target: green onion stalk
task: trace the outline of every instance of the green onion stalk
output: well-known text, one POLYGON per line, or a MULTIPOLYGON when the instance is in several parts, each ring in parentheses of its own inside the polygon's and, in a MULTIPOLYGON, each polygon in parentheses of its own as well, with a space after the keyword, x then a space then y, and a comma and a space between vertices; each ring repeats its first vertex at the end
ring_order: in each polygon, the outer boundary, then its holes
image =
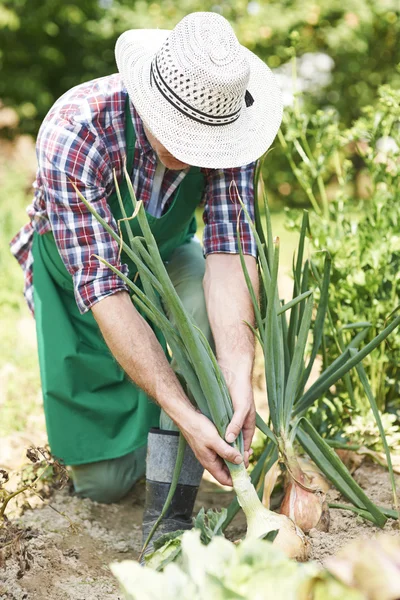
MULTIPOLYGON (((264 192, 265 224, 261 220, 257 195, 261 165, 259 165, 255 177, 256 202, 255 224, 239 196, 242 209, 252 229, 257 244, 260 287, 260 300, 256 295, 246 267, 240 242, 239 227, 241 215, 239 215, 237 233, 243 270, 254 308, 256 328, 249 325, 261 346, 264 356, 265 372, 270 420, 270 428, 263 425, 262 430, 276 443, 280 465, 285 473, 285 492, 280 513, 288 515, 305 533, 316 527, 326 531, 329 526, 329 515, 325 488, 302 468, 296 450, 296 439, 329 480, 359 509, 368 513, 373 521, 380 526, 384 525, 386 518, 382 511, 370 501, 326 442, 305 417, 306 410, 341 378, 345 378, 352 368, 356 368, 363 383, 375 417, 380 418, 361 364, 362 360, 388 336, 400 323, 400 317, 396 318, 368 344, 359 348, 368 331, 369 323, 354 324, 354 329, 361 329, 337 359, 320 373, 316 381, 306 390, 314 363, 320 350, 328 307, 331 259, 326 252, 322 277, 311 259, 303 261, 306 235, 308 228, 308 212, 304 211, 296 260, 293 264, 293 298, 285 304, 280 301, 278 289, 279 239, 273 237, 268 203, 264 192), (309 284, 312 277, 319 288, 319 300, 317 308, 309 284)), ((384 432, 380 426, 383 443, 389 453, 384 432)), ((389 467, 393 479, 393 470, 389 467)))
MULTIPOLYGON (((296 427, 293 422, 293 411, 299 387, 308 378, 304 365, 304 357, 312 323, 314 306, 313 295, 307 284, 308 270, 302 271, 303 281, 295 280, 293 300, 284 306, 279 300, 278 283, 279 253, 279 238, 273 239, 268 207, 266 207, 266 230, 269 237, 267 247, 261 242, 260 230, 253 226, 258 248, 258 261, 262 302, 259 307, 241 252, 242 264, 256 315, 257 328, 254 332, 258 339, 263 350, 270 420, 279 455, 279 462, 285 473, 284 481, 285 492, 280 512, 291 518, 305 533, 316 527, 327 531, 329 524, 329 514, 325 492, 315 484, 301 467, 294 446, 296 427), (286 316, 290 309, 291 319, 288 324, 286 316)), ((270 471, 264 491, 264 502, 268 503, 268 494, 274 489, 270 471)), ((302 251, 304 246, 305 224, 300 239, 298 261, 302 260, 302 251)), ((326 308, 321 300, 320 313, 315 319, 323 319, 326 308)), ((325 262, 329 281, 329 256, 325 262)), ((275 467, 272 479, 276 479, 277 471, 275 467)), ((239 227, 238 225, 238 240, 240 245, 239 227)), ((311 361, 307 370, 311 370, 311 361)))
MULTIPOLYGON (((118 183, 114 176, 117 193, 124 218, 129 244, 113 230, 76 188, 76 192, 87 208, 104 227, 136 266, 142 284, 142 288, 102 258, 96 257, 123 280, 133 293, 132 300, 141 313, 153 323, 163 334, 178 366, 178 373, 180 380, 185 382, 193 397, 200 411, 214 423, 220 436, 224 439, 226 430, 233 416, 233 406, 226 383, 215 356, 205 336, 195 325, 191 316, 187 314, 170 280, 147 220, 145 211, 141 201, 137 201, 128 173, 124 170, 133 206, 133 216, 127 217, 120 195, 118 183), (137 219, 142 235, 134 237, 130 227, 130 221, 133 217, 137 219), (166 314, 171 315, 171 322, 166 314)), ((307 544, 304 534, 288 517, 274 513, 263 506, 243 463, 238 465, 227 462, 238 503, 244 511, 247 521, 247 538, 263 538, 271 532, 277 532, 273 543, 285 551, 289 557, 305 560, 307 555, 307 544)), ((233 445, 243 454, 243 438, 240 434, 233 445)), ((258 421, 264 429, 269 427, 258 416, 258 421)), ((179 468, 174 476, 174 484, 179 476, 179 468)), ((121 233, 121 222, 118 227, 121 233)))

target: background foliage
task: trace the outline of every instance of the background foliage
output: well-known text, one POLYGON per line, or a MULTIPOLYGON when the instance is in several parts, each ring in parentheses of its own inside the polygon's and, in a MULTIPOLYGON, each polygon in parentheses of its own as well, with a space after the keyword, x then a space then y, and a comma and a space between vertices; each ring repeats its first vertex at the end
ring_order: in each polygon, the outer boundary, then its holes
MULTIPOLYGON (((385 85, 378 90, 378 97, 373 106, 367 106, 362 109, 362 116, 346 130, 326 112, 321 111, 307 116, 295 107, 286 114, 285 123, 281 136, 287 158, 294 174, 315 208, 310 220, 309 253, 322 270, 322 250, 327 249, 332 257, 332 273, 329 294, 330 319, 325 322, 325 343, 324 362, 331 363, 340 353, 357 331, 368 325, 367 343, 384 327, 389 315, 400 307, 400 92, 385 85)), ((398 413, 400 406, 400 335, 397 331, 365 360, 364 365, 380 410, 398 413)), ((363 388, 354 370, 349 378, 337 384, 314 412, 314 421, 320 430, 332 431, 355 411, 367 416, 369 409, 363 388)), ((298 230, 299 224, 297 215, 289 212, 288 227, 298 230)))
POLYGON ((400 87, 400 76, 392 67, 400 61, 400 10, 398 0, 348 0, 345 4, 339 0, 237 0, 229 1, 207 0, 164 0, 160 2, 140 0, 21 0, 1 0, 0 5, 0 35, 1 43, 0 66, 0 97, 4 103, 16 107, 21 117, 21 131, 35 134, 49 107, 64 92, 80 82, 115 72, 114 51, 115 40, 122 31, 131 28, 171 28, 187 13, 200 10, 213 10, 222 14, 231 21, 241 42, 261 57, 272 68, 276 68, 287 61, 291 32, 298 31, 297 54, 321 51, 332 57, 335 64, 332 81, 323 94, 317 94, 313 101, 320 105, 333 105, 347 125, 359 115, 360 107, 371 102, 378 87, 385 82, 400 87))

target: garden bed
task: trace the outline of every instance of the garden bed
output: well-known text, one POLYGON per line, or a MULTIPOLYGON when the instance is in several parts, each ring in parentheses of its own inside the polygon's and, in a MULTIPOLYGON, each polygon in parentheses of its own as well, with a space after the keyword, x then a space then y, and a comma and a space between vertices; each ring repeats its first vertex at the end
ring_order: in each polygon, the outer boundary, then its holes
MULTIPOLYGON (((117 600, 122 598, 117 585, 108 568, 109 562, 137 558, 141 541, 141 521, 144 499, 144 482, 138 484, 133 492, 121 503, 106 506, 72 496, 67 489, 56 493, 51 501, 52 506, 67 516, 71 522, 47 505, 26 511, 17 522, 23 528, 30 528, 24 540, 14 546, 13 552, 0 567, 0 600, 117 600)), ((350 512, 339 510, 331 510, 331 527, 329 533, 310 531, 311 558, 320 562, 337 551, 350 540, 364 536, 370 538, 378 529, 350 512)), ((377 504, 390 506, 391 494, 387 470, 366 461, 353 473, 356 480, 377 504)), ((203 480, 196 507, 217 508, 228 505, 234 494, 222 490, 210 482, 203 480)), ((243 536, 245 529, 244 515, 239 514, 226 533, 230 539, 237 539, 243 536)), ((384 530, 388 533, 398 533, 394 521, 388 521, 384 530)), ((333 490, 329 494, 329 500, 335 502, 339 500, 339 494, 333 490)))

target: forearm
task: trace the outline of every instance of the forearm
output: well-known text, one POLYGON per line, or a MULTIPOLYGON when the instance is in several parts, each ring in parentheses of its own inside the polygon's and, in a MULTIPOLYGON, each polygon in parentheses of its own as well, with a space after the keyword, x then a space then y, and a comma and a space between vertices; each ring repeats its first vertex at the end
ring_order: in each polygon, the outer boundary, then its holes
POLYGON ((178 426, 180 421, 185 418, 189 418, 195 411, 186 396, 175 374, 171 368, 160 344, 151 328, 135 308, 127 292, 119 292, 100 301, 92 307, 92 311, 104 338, 113 355, 132 381, 141 388, 158 403, 178 426))
MULTIPOLYGON (((208 315, 215 342, 217 357, 220 365, 230 370, 237 369, 244 374, 251 375, 254 358, 254 335, 244 321, 254 325, 254 311, 242 269, 239 255, 231 254, 210 254, 206 260, 206 272, 204 282, 204 288, 208 315)), ((256 260, 251 256, 245 256, 246 265, 254 288, 258 297, 258 278, 256 260)))
MULTIPOLYGON (((226 431, 225 440, 231 444, 242 431, 245 451, 244 457, 247 464, 252 439, 255 427, 255 410, 252 386, 252 373, 254 358, 254 335, 246 323, 254 324, 254 311, 242 269, 239 255, 227 254, 210 254, 206 260, 206 271, 204 286, 208 315, 215 342, 217 357, 228 386, 234 409, 234 415, 226 431)), ((255 291, 258 297, 258 277, 255 259, 251 256, 245 256, 246 265, 255 291)))

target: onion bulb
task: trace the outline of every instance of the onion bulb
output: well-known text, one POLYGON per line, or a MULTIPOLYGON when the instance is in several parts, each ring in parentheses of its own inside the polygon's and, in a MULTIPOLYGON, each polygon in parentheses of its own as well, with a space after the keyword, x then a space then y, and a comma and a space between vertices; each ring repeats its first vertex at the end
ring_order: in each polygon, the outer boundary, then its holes
POLYGON ((319 480, 317 475, 307 474, 302 470, 296 457, 292 456, 288 462, 285 483, 285 494, 280 509, 280 513, 292 519, 294 523, 306 533, 315 528, 321 531, 329 531, 330 518, 328 506, 326 500, 326 494, 319 485, 319 480))
POLYGON ((310 482, 312 487, 317 487, 321 490, 326 493, 332 487, 330 482, 326 479, 322 472, 317 466, 309 457, 305 456, 301 456, 296 459, 302 471, 308 478, 310 482))
POLYGON ((273 543, 283 551, 290 558, 302 561, 307 560, 308 554, 308 543, 301 529, 295 525, 291 519, 284 515, 275 513, 263 506, 252 483, 243 465, 239 465, 238 468, 231 470, 233 486, 237 495, 237 499, 245 514, 247 521, 247 530, 246 539, 264 538, 269 532, 278 530, 278 533, 273 543))

